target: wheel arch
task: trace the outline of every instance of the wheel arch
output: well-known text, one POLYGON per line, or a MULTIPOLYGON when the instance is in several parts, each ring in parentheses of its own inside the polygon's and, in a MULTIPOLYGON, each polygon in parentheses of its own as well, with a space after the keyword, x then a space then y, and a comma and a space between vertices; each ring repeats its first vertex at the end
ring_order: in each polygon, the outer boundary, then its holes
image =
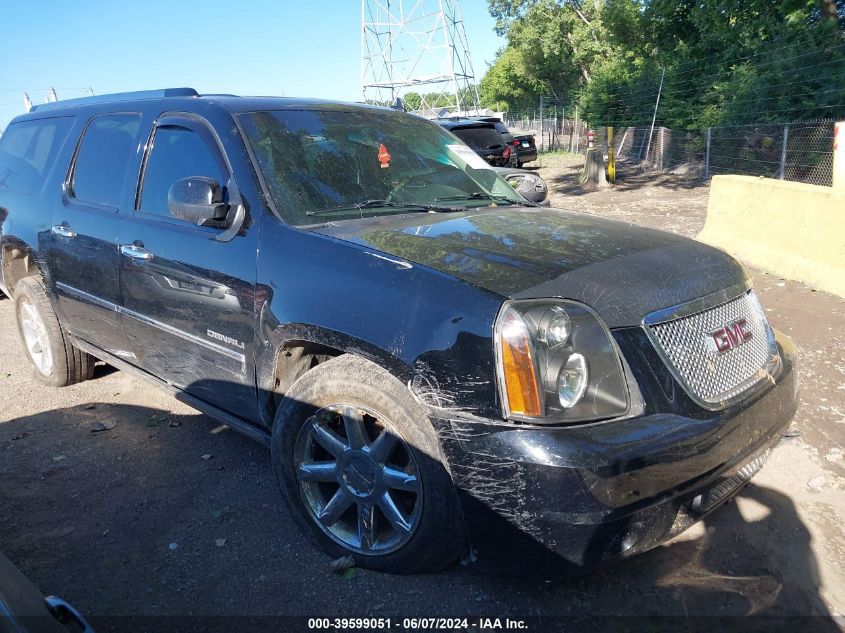
POLYGON ((412 367, 395 355, 368 342, 350 335, 315 325, 296 323, 282 325, 275 329, 269 341, 257 355, 256 374, 262 418, 271 427, 280 400, 295 381, 313 368, 331 358, 346 354, 357 356, 370 361, 387 371, 403 384, 407 384, 413 372, 412 367))
POLYGON ((24 242, 16 239, 7 238, 3 243, 0 253, 0 261, 2 265, 0 269, 0 282, 9 297, 13 298, 16 286, 20 280, 26 277, 37 277, 43 282, 45 281, 41 266, 34 249, 24 242))

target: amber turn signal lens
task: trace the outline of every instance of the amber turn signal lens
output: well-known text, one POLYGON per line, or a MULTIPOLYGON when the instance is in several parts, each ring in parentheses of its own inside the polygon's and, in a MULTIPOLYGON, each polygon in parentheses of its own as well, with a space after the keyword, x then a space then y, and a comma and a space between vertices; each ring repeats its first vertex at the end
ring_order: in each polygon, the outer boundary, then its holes
POLYGON ((499 337, 503 375, 509 410, 513 414, 535 417, 541 416, 541 405, 528 329, 523 320, 516 314, 512 312, 505 315, 501 327, 499 337))

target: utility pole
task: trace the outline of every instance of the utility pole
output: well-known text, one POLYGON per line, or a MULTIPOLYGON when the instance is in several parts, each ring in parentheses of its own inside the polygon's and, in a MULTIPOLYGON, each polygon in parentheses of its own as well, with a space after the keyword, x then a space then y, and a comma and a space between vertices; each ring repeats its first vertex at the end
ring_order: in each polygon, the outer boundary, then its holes
POLYGON ((24 106, 25 110, 27 113, 31 110, 32 106, 32 104, 29 96, 28 93, 24 92, 24 106))
POLYGON ((89 89, 88 89, 90 96, 94 96, 94 93, 93 88, 89 86, 89 89))
POLYGON ((445 102, 452 104, 450 108, 468 114, 479 111, 479 97, 462 15, 458 0, 361 0, 361 56, 360 75, 362 99, 366 102, 393 103, 397 97, 404 97, 409 90, 417 92, 422 96, 420 110, 429 114, 445 102))
POLYGON ((50 93, 50 98, 49 100, 53 102, 57 102, 58 101, 55 89, 51 86, 50 93))
POLYGON ((541 94, 539 103, 540 115, 540 151, 542 151, 544 140, 544 122, 543 118, 544 114, 543 109, 544 111, 544 99, 541 94))
POLYGON ((656 116, 657 112, 665 76, 665 65, 662 70, 662 73, 658 92, 654 110, 653 119, 650 130, 645 155, 645 159, 648 160, 648 156, 650 149, 654 128, 656 121, 656 116))
POLYGON ((789 133, 789 125, 785 125, 783 131, 782 147, 781 156, 779 167, 778 178, 783 181, 785 177, 785 170, 787 154, 788 139, 789 133))

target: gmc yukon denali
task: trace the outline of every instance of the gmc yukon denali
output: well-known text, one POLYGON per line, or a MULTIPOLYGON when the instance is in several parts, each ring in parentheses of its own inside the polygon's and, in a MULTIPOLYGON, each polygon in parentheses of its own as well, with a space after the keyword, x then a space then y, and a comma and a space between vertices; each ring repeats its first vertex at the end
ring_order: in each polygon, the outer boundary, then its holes
POLYGON ((10 123, 0 142, 0 220, 3 290, 12 300, 22 347, 37 379, 57 388, 91 378, 96 359, 151 381, 183 401, 267 445, 283 498, 305 531, 333 556, 351 555, 359 566, 404 573, 441 568, 461 557, 476 561, 541 560, 574 569, 634 555, 667 540, 729 499, 758 471, 796 409, 796 350, 787 337, 771 329, 743 267, 727 254, 693 240, 581 213, 532 206, 454 135, 434 123, 392 109, 321 101, 198 94, 190 88, 113 95, 39 105, 10 123))

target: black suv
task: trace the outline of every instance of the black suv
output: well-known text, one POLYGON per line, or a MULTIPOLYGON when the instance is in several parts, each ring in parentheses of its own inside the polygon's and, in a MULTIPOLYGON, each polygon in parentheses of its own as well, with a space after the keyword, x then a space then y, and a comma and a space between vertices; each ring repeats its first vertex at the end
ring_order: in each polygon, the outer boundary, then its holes
POLYGON ((513 167, 517 165, 516 156, 514 147, 503 138, 492 123, 463 119, 436 119, 437 123, 449 131, 470 147, 481 157, 491 165, 497 167, 513 167))
POLYGON ((492 123, 503 138, 505 142, 511 145, 516 157, 516 167, 521 168, 523 164, 536 160, 538 156, 534 135, 528 134, 518 135, 514 135, 502 121, 497 117, 488 117, 480 116, 472 118, 475 120, 492 123))
POLYGON ((576 212, 532 207, 465 145, 436 123, 386 108, 318 101, 197 94, 188 88, 42 104, 10 123, 0 142, 0 219, 3 290, 13 298, 20 340, 38 380, 59 387, 90 378, 96 358, 153 382, 202 411, 268 446, 283 496, 302 525, 333 555, 351 554, 361 566, 399 572, 436 569, 472 551, 467 560, 555 560, 557 566, 589 564, 650 549, 731 497, 755 473, 791 419, 796 407, 795 349, 787 338, 771 329, 741 265, 720 250, 677 236, 576 212))

